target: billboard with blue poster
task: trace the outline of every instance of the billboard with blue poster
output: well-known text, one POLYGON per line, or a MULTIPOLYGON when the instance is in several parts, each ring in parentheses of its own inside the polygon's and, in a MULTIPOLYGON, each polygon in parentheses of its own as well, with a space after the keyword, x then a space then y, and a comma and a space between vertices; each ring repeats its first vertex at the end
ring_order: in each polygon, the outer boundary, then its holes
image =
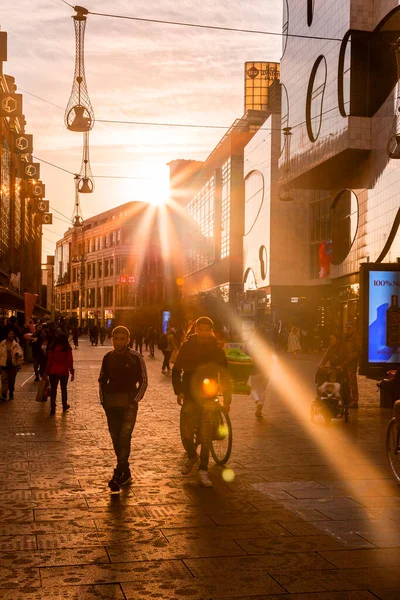
POLYGON ((367 263, 360 266, 363 335, 362 352, 362 373, 387 366, 388 369, 400 363, 400 264, 373 264, 367 263))

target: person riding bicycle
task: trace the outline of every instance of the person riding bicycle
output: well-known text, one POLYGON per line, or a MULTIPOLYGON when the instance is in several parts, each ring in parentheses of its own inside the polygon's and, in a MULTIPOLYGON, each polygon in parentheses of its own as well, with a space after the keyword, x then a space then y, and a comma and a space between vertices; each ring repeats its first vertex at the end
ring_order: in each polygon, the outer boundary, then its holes
POLYGON ((199 483, 204 487, 213 487, 208 475, 208 468, 213 421, 217 406, 218 378, 221 382, 224 400, 222 409, 225 414, 229 413, 231 401, 231 385, 226 356, 224 350, 219 347, 213 331, 214 325, 211 319, 203 316, 197 319, 194 334, 189 336, 179 350, 172 372, 172 383, 177 399, 177 403, 182 406, 183 418, 183 429, 182 433, 188 458, 181 470, 183 475, 188 475, 199 458, 194 443, 194 433, 199 427, 199 437, 201 446, 199 472, 199 483))

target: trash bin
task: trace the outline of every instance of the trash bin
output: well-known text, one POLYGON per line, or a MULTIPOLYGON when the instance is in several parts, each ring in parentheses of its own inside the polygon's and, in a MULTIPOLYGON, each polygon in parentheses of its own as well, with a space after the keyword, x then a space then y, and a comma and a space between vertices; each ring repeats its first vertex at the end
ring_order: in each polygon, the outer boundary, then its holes
POLYGON ((250 395, 251 391, 251 388, 248 382, 249 377, 253 371, 253 362, 251 358, 238 348, 224 348, 228 364, 228 368, 232 382, 232 394, 250 395))
POLYGON ((393 381, 385 378, 378 385, 380 392, 380 408, 388 408, 392 409, 395 399, 393 381))

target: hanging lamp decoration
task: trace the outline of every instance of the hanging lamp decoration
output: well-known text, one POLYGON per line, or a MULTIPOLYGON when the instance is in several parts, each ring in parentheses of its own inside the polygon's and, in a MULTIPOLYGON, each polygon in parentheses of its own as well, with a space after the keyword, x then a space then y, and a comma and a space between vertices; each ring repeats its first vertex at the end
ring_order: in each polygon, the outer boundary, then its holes
POLYGON ((390 158, 395 159, 400 159, 400 95, 399 91, 400 81, 400 37, 396 42, 392 44, 395 52, 397 68, 397 78, 398 94, 396 104, 396 110, 387 146, 387 153, 390 158))
POLYGON ((94 179, 92 173, 90 164, 89 151, 89 132, 83 133, 83 152, 81 169, 79 174, 78 191, 80 193, 93 193, 95 186, 94 179))
POLYGON ((83 221, 83 217, 80 204, 79 191, 79 185, 80 177, 77 173, 74 178, 75 188, 75 200, 74 211, 72 219, 72 223, 73 227, 77 229, 82 227, 83 221))
MULTIPOLYGON (((285 164, 284 171, 284 180, 288 180, 289 176, 290 156, 290 145, 292 133, 291 130, 293 129, 290 127, 283 127, 285 159, 284 160, 285 164)), ((284 184, 281 190, 280 195, 280 200, 284 202, 290 202, 294 200, 294 197, 292 191, 288 186, 284 184)))
POLYGON ((77 14, 73 16, 75 33, 76 50, 74 78, 70 98, 65 113, 65 125, 70 131, 79 132, 85 132, 89 131, 93 128, 95 119, 87 88, 84 65, 84 39, 88 9, 76 5, 74 8, 77 14))

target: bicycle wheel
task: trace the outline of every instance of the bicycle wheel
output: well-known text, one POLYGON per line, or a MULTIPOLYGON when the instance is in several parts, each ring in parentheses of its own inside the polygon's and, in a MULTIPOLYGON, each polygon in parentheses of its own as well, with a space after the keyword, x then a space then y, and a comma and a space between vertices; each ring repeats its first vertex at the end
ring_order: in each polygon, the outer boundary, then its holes
POLYGON ((386 436, 386 450, 390 466, 394 477, 396 481, 400 484, 400 429, 394 417, 389 422, 387 429, 386 436))
POLYGON ((212 429, 211 449, 211 453, 216 464, 223 465, 228 461, 231 454, 232 446, 232 427, 229 415, 225 415, 221 409, 218 409, 216 416, 216 422, 212 429))

